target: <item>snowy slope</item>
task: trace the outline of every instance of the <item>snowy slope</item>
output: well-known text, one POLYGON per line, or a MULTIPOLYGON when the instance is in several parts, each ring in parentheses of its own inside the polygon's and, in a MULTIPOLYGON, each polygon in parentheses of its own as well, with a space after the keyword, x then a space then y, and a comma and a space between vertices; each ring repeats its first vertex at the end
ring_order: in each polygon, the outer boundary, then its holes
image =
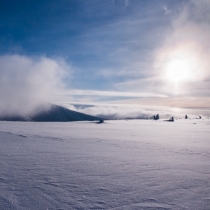
POLYGON ((23 210, 30 209, 136 209, 150 210, 155 209, 168 209, 176 210, 180 209, 201 210, 210 210, 210 124, 210 120, 178 120, 173 123, 161 121, 139 120, 131 121, 108 121, 102 124, 91 122, 47 123, 29 122, 0 122, 0 210, 11 209, 23 210))

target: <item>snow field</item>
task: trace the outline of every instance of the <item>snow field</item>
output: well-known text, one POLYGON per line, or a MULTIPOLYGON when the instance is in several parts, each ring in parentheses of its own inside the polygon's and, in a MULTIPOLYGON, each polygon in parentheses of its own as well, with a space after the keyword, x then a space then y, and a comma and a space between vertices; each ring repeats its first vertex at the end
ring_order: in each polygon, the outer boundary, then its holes
POLYGON ((15 209, 19 210, 34 209, 133 209, 171 209, 210 210, 210 204, 210 124, 210 120, 179 120, 172 122, 145 120, 107 121, 101 125, 91 122, 49 123, 17 122, 0 122, 0 209, 15 209))

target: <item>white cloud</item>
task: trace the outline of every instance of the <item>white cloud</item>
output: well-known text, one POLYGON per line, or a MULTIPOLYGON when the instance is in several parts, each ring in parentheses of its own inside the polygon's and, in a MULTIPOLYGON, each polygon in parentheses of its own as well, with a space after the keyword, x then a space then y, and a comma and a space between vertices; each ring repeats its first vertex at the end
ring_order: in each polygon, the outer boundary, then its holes
POLYGON ((171 13, 171 9, 170 11, 165 5, 162 7, 165 12, 166 16, 167 15, 171 13))
POLYGON ((124 8, 125 7, 129 6, 130 2, 130 0, 114 0, 113 3, 115 4, 119 4, 119 5, 123 4, 124 8))
POLYGON ((163 94, 147 93, 135 92, 131 92, 109 91, 105 91, 87 90, 80 90, 72 89, 67 91, 63 94, 68 95, 78 95, 93 96, 110 97, 133 97, 137 98, 154 97, 158 97, 163 98, 168 97, 167 95, 163 94))
POLYGON ((124 0, 124 3, 126 7, 129 6, 130 2, 130 0, 124 0))
POLYGON ((35 58, 31 58, 26 56, 14 55, 5 55, 0 57, 0 115, 11 114, 28 114, 34 111, 37 106, 44 102, 48 102, 52 100, 57 93, 65 86, 62 80, 66 74, 66 73, 69 68, 64 61, 60 59, 56 60, 44 57, 35 58))

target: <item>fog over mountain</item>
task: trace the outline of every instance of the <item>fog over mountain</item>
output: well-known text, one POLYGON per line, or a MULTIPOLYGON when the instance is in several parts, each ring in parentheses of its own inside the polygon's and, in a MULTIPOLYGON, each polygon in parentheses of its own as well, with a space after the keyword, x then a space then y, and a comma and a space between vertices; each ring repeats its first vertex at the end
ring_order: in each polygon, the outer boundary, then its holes
POLYGON ((59 122, 78 121, 91 121, 100 120, 100 118, 74 111, 68 109, 61 106, 56 105, 52 104, 43 104, 38 107, 35 114, 24 115, 16 114, 7 114, 0 116, 0 120, 5 121, 26 121, 45 122, 59 122))
MULTIPOLYGON (((35 114, 40 111, 40 106, 44 102, 51 102, 57 93, 58 94, 64 87, 63 77, 66 77, 66 71, 70 69, 63 60, 59 59, 52 59, 45 57, 31 57, 16 55, 5 55, 0 57, 0 112, 0 116, 30 116, 35 114)), ((41 107, 45 109, 49 109, 48 105, 41 106, 41 107)))

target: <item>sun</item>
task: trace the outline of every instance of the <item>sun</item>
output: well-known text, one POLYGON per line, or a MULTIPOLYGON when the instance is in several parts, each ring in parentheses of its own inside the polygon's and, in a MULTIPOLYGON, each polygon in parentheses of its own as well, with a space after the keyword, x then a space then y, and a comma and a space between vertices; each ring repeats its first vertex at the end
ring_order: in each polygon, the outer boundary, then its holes
POLYGON ((174 59, 176 60, 171 60, 167 65, 165 75, 166 73, 166 78, 168 81, 176 83, 183 82, 190 80, 192 77, 192 68, 191 64, 189 60, 179 59, 174 59))

